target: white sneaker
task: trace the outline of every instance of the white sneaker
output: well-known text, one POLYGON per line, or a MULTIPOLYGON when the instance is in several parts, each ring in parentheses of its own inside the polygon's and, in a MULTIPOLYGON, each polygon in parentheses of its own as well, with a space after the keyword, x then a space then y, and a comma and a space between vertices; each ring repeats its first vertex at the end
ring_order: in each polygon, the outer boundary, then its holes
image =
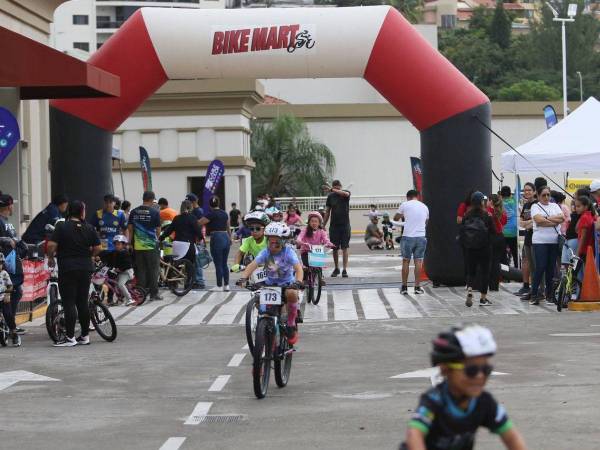
POLYGON ((228 292, 230 291, 230 287, 229 285, 225 285, 223 289, 223 291, 228 292))
POLYGON ((66 338, 58 342, 53 345, 55 347, 72 347, 77 345, 77 339, 73 338, 66 337, 66 338))
POLYGON ((209 290, 212 292, 222 292, 223 290, 223 288, 218 286, 215 286, 209 290))
POLYGON ((78 345, 89 345, 90 343, 89 335, 84 337, 82 336, 81 336, 77 338, 76 339, 78 345))
POLYGON ((138 304, 132 299, 128 301, 125 304, 125 306, 134 306, 138 304))

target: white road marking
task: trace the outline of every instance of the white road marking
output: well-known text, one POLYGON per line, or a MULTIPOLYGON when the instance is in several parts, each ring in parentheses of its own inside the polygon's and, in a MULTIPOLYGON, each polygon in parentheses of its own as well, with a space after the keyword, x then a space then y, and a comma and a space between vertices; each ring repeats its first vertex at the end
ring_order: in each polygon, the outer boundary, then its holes
POLYGON ((14 371, 11 371, 0 373, 0 391, 1 391, 19 382, 30 382, 37 381, 41 382, 54 381, 61 381, 58 379, 52 378, 23 370, 18 370, 14 371))
POLYGON ((171 437, 161 446, 159 450, 178 450, 184 442, 186 439, 186 437, 171 437))
POLYGON ((359 299, 366 319, 388 319, 389 315, 385 306, 378 294, 377 290, 369 289, 358 290, 359 299))
POLYGON ((240 311, 240 309, 246 305, 249 301, 249 297, 247 293, 243 292, 244 293, 236 293, 232 299, 227 303, 221 306, 209 322, 209 324, 232 324, 235 318, 240 311))
POLYGON ((322 294, 319 303, 316 305, 307 303, 305 307, 304 314, 304 322, 324 322, 328 321, 328 297, 326 291, 322 291, 322 294))
POLYGON ((334 313, 334 320, 358 320, 358 317, 354 302, 353 294, 352 291, 345 290, 343 291, 333 291, 334 313))
POLYGON ((238 354, 234 354, 227 366, 228 367, 237 367, 240 365, 246 354, 247 353, 236 353, 238 354))
POLYGON ((231 376, 232 375, 219 375, 215 380, 209 388, 208 391, 211 392, 220 392, 225 386, 229 380, 231 376))
POLYGON ((557 333, 555 334, 550 334, 550 336, 561 337, 589 337, 600 336, 600 333, 557 333))
POLYGON ((204 318, 211 312, 214 307, 226 299, 228 293, 224 292, 214 292, 202 303, 193 307, 183 318, 178 321, 177 325, 197 325, 203 322, 204 318))
POLYGON ((417 309, 409 300, 408 297, 401 294, 399 288, 387 288, 383 290, 384 295, 398 318, 419 318, 424 317, 417 309))
POLYGON ((164 303, 157 301, 153 301, 148 304, 144 304, 135 308, 133 311, 121 319, 117 321, 117 325, 135 325, 146 317, 153 312, 164 305, 164 303))
POLYGON ((184 423, 184 425, 196 425, 202 422, 202 421, 207 415, 210 409, 213 404, 212 402, 199 402, 195 407, 192 413, 184 423))
MULTIPOLYGON (((392 379, 406 379, 423 378, 429 378, 433 386, 440 383, 440 367, 429 367, 429 368, 421 369, 415 371, 403 373, 389 377, 392 379)), ((510 375, 510 373, 506 373, 494 371, 493 370, 492 375, 497 376, 506 375, 510 375)))
POLYGON ((426 313, 430 317, 454 317, 455 315, 449 310, 438 300, 434 297, 426 293, 422 294, 415 294, 411 293, 410 295, 421 307, 426 313))
POLYGON ((148 325, 166 325, 170 323, 174 318, 183 313, 185 309, 189 307, 189 305, 182 305, 176 304, 167 305, 156 314, 147 321, 141 324, 145 326, 148 325))
MULTIPOLYGON (((473 307, 468 307, 465 305, 466 297, 466 290, 464 294, 464 298, 461 298, 447 287, 440 287, 433 290, 435 294, 442 298, 451 305, 458 310, 459 314, 466 317, 479 316, 483 316, 487 315, 482 309, 478 307, 478 300, 476 297, 477 293, 474 293, 473 307)), ((419 296, 415 296, 418 302, 419 296)))
POLYGON ((249 346, 250 345, 246 344, 242 347, 242 350, 249 350, 249 346))

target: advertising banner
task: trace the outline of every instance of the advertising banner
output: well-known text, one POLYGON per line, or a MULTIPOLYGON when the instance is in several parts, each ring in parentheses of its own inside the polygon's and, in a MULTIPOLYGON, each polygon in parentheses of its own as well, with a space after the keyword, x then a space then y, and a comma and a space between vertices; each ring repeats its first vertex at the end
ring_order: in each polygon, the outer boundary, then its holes
POLYGON ((4 108, 0 107, 0 163, 1 165, 19 141, 20 139, 20 132, 17 120, 11 112, 4 108))
POLYGON ((551 128, 558 123, 558 121, 555 110, 554 109, 551 105, 548 105, 544 107, 544 115, 547 127, 549 129, 551 128))
POLYGON ((141 169, 144 191, 152 190, 152 181, 151 166, 150 159, 147 152, 145 148, 140 146, 139 148, 141 169))
POLYGON ((420 158, 410 157, 411 168, 413 179, 413 183, 414 189, 418 191, 421 196, 422 192, 422 169, 421 162, 420 158))
POLYGON ((570 193, 571 194, 575 194, 576 191, 581 188, 589 187, 592 181, 592 179, 582 178, 568 178, 566 187, 566 191, 570 193))
POLYGON ((209 201, 212 196, 216 193, 220 183, 224 174, 224 165, 222 161, 215 159, 211 163, 207 169, 204 188, 203 193, 203 204, 202 204, 204 211, 208 211, 209 207, 209 201))

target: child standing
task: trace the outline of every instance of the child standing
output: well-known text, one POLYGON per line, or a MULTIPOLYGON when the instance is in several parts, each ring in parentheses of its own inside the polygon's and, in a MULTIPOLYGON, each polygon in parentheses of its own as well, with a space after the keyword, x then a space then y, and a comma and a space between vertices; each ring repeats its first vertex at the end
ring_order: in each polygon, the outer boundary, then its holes
POLYGON ((7 324, 10 330, 10 334, 13 342, 13 346, 20 346, 20 339, 16 332, 16 326, 14 314, 11 305, 11 293, 13 289, 13 284, 9 274, 5 269, 5 259, 4 254, 0 251, 0 302, 2 305, 2 311, 7 324))

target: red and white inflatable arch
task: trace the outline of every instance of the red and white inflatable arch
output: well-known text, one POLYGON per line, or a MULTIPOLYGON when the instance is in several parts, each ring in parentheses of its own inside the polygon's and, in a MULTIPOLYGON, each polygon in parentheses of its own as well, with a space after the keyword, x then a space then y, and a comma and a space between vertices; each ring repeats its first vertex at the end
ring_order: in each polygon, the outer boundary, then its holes
MULTIPOLYGON (((121 77, 121 96, 117 98, 58 100, 52 102, 52 133, 53 169, 64 176, 53 176, 53 193, 63 192, 96 202, 110 184, 110 138, 105 136, 119 127, 144 101, 169 79, 363 77, 421 131, 424 178, 424 197, 431 210, 430 234, 432 239, 426 263, 429 275, 443 282, 455 282, 462 277, 462 268, 449 276, 440 263, 457 254, 448 226, 454 221, 454 209, 467 190, 474 187, 489 191, 491 184, 489 166, 489 137, 471 117, 477 113, 483 121, 489 121, 489 102, 487 97, 438 52, 393 8, 386 6, 348 8, 311 8, 212 10, 165 8, 141 8, 88 60, 91 64, 121 77), (73 161, 73 153, 85 153, 79 163, 73 161), (82 166, 92 162, 96 170, 91 173, 82 166), (97 189, 89 187, 91 174, 96 180, 97 189)), ((388 176, 394 176, 398 170, 391 169, 388 176)))

